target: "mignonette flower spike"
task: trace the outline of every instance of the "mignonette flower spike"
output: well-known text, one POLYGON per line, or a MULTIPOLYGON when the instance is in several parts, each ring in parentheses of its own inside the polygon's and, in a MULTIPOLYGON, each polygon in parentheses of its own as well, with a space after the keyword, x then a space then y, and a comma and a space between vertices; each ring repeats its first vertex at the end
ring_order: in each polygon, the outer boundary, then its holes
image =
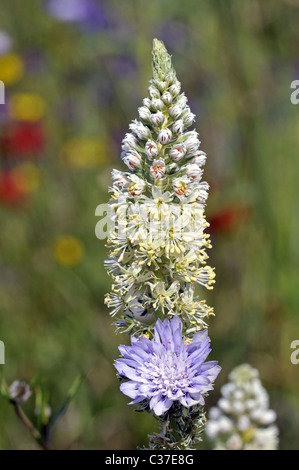
POLYGON ((113 280, 112 291, 106 297, 105 302, 111 310, 111 316, 118 315, 115 325, 118 331, 130 333, 132 346, 119 348, 124 357, 116 361, 116 367, 123 382, 120 389, 144 410, 152 411, 157 418, 163 421, 163 433, 150 437, 150 448, 161 449, 188 449, 198 442, 204 419, 203 407, 205 394, 213 388, 213 382, 221 368, 214 363, 204 363, 209 350, 209 338, 203 329, 207 328, 207 319, 214 311, 195 292, 197 284, 211 290, 215 281, 214 269, 206 264, 208 257, 206 251, 211 245, 205 230, 208 225, 204 213, 209 184, 201 180, 206 154, 201 150, 197 132, 189 129, 195 118, 188 105, 164 44, 155 39, 153 45, 153 76, 148 89, 148 95, 138 110, 139 120, 133 120, 129 127, 131 132, 125 135, 122 145, 121 158, 129 170, 125 172, 113 170, 112 175, 113 183, 108 215, 112 225, 108 238, 109 258, 106 262, 107 269, 113 280), (171 433, 171 429, 175 429, 175 437, 171 433), (170 343, 165 343, 165 338, 169 339, 170 343))
POLYGON ((164 46, 160 41, 154 39, 153 52, 153 78, 150 82, 148 97, 143 100, 143 105, 139 109, 139 120, 135 119, 130 125, 131 133, 126 134, 122 144, 122 159, 128 168, 129 172, 113 170, 112 177, 114 181, 110 206, 110 217, 115 223, 108 240, 109 256, 107 263, 108 270, 113 279, 112 292, 106 296, 106 303, 112 310, 113 315, 120 314, 117 326, 120 330, 135 333, 143 331, 144 324, 148 324, 147 314, 155 322, 160 315, 171 318, 177 315, 181 318, 185 333, 198 331, 205 327, 207 318, 214 311, 193 293, 192 300, 192 314, 186 315, 185 300, 186 286, 199 284, 211 290, 215 281, 214 269, 208 266, 206 250, 211 247, 209 237, 204 231, 208 225, 205 218, 204 210, 209 188, 208 183, 201 181, 206 154, 199 149, 200 144, 197 131, 187 129, 193 122, 194 116, 191 112, 172 65, 171 59, 164 46), (175 281, 176 290, 171 301, 163 308, 155 309, 156 298, 155 292, 163 282, 166 292, 175 281), (132 298, 144 312, 144 316, 136 316, 130 305, 132 298), (154 308, 156 316, 151 315, 154 308))

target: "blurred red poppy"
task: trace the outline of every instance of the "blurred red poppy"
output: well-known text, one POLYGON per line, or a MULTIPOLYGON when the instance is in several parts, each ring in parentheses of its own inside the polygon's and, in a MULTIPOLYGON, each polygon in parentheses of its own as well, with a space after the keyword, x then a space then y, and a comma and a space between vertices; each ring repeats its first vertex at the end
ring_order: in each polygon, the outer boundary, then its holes
POLYGON ((18 206, 23 203, 26 199, 26 194, 21 188, 21 187, 13 176, 11 172, 7 170, 0 172, 0 203, 11 206, 18 206))
POLYGON ((40 123, 14 123, 5 129, 0 140, 0 147, 4 158, 5 157, 18 157, 25 158, 38 156, 43 152, 45 143, 45 138, 43 129, 40 123))
POLYGON ((249 208, 245 206, 228 206, 213 214, 207 218, 211 226, 207 229, 211 233, 223 233, 228 232, 232 230, 237 226, 246 220, 249 214, 249 208))

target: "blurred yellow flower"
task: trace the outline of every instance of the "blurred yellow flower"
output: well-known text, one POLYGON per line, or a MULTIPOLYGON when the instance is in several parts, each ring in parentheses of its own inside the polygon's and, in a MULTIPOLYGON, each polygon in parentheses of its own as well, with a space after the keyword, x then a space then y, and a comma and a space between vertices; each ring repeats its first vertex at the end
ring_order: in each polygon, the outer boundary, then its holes
POLYGON ((59 264, 66 266, 74 266, 78 264, 81 260, 83 256, 84 248, 82 243, 76 238, 70 235, 65 235, 57 238, 57 240, 55 241, 53 249, 56 260, 59 264))
POLYGON ((9 104, 9 113, 12 118, 17 120, 34 122, 40 120, 44 116, 45 112, 46 104, 44 99, 40 96, 36 94, 24 93, 16 93, 11 96, 9 104))
POLYGON ((67 142, 62 149, 60 157, 65 165, 81 168, 88 168, 92 169, 102 165, 106 163, 106 159, 107 151, 106 144, 103 140, 95 139, 83 138, 77 137, 67 142))
POLYGON ((40 185, 40 171, 38 167, 34 163, 30 162, 26 162, 18 165, 12 170, 12 175, 14 182, 19 190, 23 193, 30 193, 36 190, 40 185))
POLYGON ((17 82, 22 78, 24 71, 24 66, 21 57, 14 53, 10 53, 0 57, 0 80, 4 82, 4 85, 11 85, 17 82))

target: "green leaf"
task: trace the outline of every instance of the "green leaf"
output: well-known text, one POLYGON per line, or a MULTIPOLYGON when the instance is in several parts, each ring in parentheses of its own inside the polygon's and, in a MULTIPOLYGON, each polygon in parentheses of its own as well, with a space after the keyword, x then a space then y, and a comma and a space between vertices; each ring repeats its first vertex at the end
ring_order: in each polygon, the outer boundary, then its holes
POLYGON ((37 372, 29 384, 31 390, 36 386, 40 378, 40 372, 37 372))
POLYGON ((83 374, 80 374, 80 375, 76 377, 70 388, 66 398, 62 405, 61 406, 51 419, 49 424, 51 431, 53 428, 62 416, 63 416, 71 402, 77 393, 84 379, 84 378, 83 374))

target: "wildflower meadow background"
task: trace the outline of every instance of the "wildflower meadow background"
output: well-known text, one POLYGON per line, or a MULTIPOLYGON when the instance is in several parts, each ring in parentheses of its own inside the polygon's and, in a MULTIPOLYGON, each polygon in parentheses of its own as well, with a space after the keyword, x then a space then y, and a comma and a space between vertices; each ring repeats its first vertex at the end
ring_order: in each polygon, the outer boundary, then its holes
MULTIPOLYGON (((127 336, 116 333, 103 299, 112 283, 103 265, 107 255, 106 240, 97 240, 95 208, 107 202, 112 169, 126 170, 120 158, 121 142, 144 97, 151 77, 151 53, 153 37, 164 41, 196 119, 196 128, 208 157, 203 177, 211 185, 206 212, 213 249, 209 253, 211 265, 216 267, 216 284, 214 290, 201 293, 216 314, 209 321, 209 335, 212 341, 211 360, 217 359, 222 370, 206 403, 207 410, 217 404, 231 370, 245 362, 255 367, 269 396, 271 409, 276 411, 281 449, 299 449, 299 366, 291 362, 291 343, 299 338, 299 247, 299 205, 298 182, 299 107, 291 103, 291 82, 299 78, 299 0, 247 0, 125 1, 107 0, 2 1, 0 20, 0 79, 5 85, 5 104, 0 104, 0 338, 5 344, 5 366, 0 366, 7 384, 20 380, 30 381, 37 375, 50 413, 56 413, 77 376, 83 373, 84 379, 69 408, 53 431, 53 447, 60 449, 133 449, 147 443, 147 434, 153 431, 156 421, 148 414, 132 412, 120 390, 113 363, 118 356, 118 344, 130 344, 127 336)), ((12 407, 0 396, 0 450, 39 448, 26 429, 19 423, 12 407)), ((29 399, 24 408, 33 422, 38 411, 36 403, 29 399)), ((205 438, 200 448, 208 449, 211 443, 205 438)))

